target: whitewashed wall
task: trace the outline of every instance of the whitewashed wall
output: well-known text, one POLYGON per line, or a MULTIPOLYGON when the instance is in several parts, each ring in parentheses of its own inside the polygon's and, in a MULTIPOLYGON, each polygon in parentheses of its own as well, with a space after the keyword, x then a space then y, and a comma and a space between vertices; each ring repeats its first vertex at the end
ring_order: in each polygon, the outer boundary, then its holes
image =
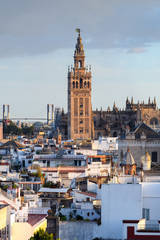
POLYGON ((142 183, 143 195, 143 208, 149 209, 150 215, 150 220, 160 220, 160 183, 142 183))
POLYGON ((123 228, 122 220, 136 220, 141 218, 142 216, 142 189, 141 185, 137 184, 103 184, 102 187, 101 209, 102 221, 102 235, 101 237, 105 238, 118 239, 122 239, 122 226, 123 228))

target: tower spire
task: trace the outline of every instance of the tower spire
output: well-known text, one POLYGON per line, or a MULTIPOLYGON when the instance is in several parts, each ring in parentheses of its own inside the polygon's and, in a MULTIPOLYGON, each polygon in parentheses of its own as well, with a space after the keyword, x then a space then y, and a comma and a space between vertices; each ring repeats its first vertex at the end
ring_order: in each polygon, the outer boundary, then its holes
POLYGON ((78 28, 77 27, 76 32, 78 32, 77 45, 76 43, 75 52, 75 56, 78 55, 84 55, 84 51, 83 47, 82 40, 80 33, 80 29, 78 28))
POLYGON ((83 46, 82 39, 80 33, 80 29, 78 28, 77 27, 76 32, 78 32, 77 42, 75 47, 74 56, 74 70, 82 73, 82 71, 85 75, 85 69, 86 71, 85 64, 85 56, 83 46))

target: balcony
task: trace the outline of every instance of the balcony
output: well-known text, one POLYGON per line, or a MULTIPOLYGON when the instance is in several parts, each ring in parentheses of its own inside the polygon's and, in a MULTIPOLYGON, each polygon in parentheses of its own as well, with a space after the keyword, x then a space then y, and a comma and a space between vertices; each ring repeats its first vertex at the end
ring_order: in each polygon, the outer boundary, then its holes
POLYGON ((160 231, 160 226, 158 222, 159 221, 152 221, 143 219, 141 220, 140 220, 138 224, 137 231, 160 231))

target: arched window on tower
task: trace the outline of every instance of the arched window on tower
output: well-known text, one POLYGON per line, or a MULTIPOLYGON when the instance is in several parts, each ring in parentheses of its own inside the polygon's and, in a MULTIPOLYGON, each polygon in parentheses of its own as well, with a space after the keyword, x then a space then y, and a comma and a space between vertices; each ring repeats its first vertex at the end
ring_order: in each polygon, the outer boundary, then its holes
POLYGON ((83 79, 81 77, 80 82, 80 88, 83 88, 83 79))
POLYGON ((90 83, 88 81, 88 89, 90 87, 90 83))
POLYGON ((85 80, 84 85, 85 89, 87 87, 86 82, 85 80))
POLYGON ((80 59, 78 63, 78 68, 81 68, 82 66, 82 61, 80 59))
POLYGON ((78 88, 78 81, 76 81, 76 88, 78 88))
POLYGON ((75 82, 73 80, 73 88, 75 88, 75 82))

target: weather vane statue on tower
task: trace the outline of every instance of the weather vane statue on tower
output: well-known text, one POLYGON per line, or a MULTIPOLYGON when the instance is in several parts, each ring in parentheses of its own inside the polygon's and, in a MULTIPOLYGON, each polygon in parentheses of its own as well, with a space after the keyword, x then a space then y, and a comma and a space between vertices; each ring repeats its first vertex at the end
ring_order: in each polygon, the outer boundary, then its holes
POLYGON ((79 33, 80 36, 80 30, 81 32, 80 28, 77 28, 76 31, 77 32, 79 33))

